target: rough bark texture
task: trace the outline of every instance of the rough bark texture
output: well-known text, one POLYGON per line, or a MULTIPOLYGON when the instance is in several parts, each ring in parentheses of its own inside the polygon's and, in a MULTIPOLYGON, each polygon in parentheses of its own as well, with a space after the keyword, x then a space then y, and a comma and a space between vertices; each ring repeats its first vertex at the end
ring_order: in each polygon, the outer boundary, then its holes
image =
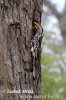
MULTIPOLYGON (((32 29, 32 23, 35 19, 36 20, 40 23, 41 23, 41 16, 42 10, 41 8, 42 4, 42 0, 0 0, 0 100, 34 100, 36 99, 30 98, 26 99, 24 98, 22 99, 21 96, 21 95, 25 95, 21 93, 19 94, 14 93, 12 94, 10 93, 9 95, 7 92, 8 88, 10 90, 16 89, 14 90, 19 90, 20 88, 21 92, 23 90, 30 90, 30 89, 34 91, 34 93, 30 95, 38 95, 40 93, 41 83, 41 67, 40 62, 41 44, 40 44, 38 57, 36 61, 36 77, 34 81, 33 78, 33 73, 31 72, 32 66, 32 60, 30 48, 30 42, 32 38, 33 34, 32 29), (5 89, 5 93, 4 91, 5 89)), ((36 100, 39 100, 37 98, 36 100)))

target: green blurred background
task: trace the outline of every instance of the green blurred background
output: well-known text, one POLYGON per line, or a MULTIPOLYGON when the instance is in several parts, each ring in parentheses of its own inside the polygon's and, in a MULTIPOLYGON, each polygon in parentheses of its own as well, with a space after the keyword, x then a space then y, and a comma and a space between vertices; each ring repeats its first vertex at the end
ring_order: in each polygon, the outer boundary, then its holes
MULTIPOLYGON (((60 26, 60 22, 57 18, 53 13, 51 15, 51 11, 47 8, 49 7, 45 7, 44 5, 43 10, 47 12, 43 13, 42 20, 42 25, 44 29, 44 34, 43 32, 44 36, 42 42, 42 47, 41 62, 41 67, 42 77, 42 81, 41 85, 42 87, 41 91, 41 95, 45 97, 41 100, 66 100, 66 46, 64 42, 64 39, 62 35, 60 26), (50 11, 50 15, 49 13, 50 11)), ((55 8, 56 6, 58 11, 63 13, 65 11, 65 14, 66 12, 66 8, 65 9, 66 4, 65 5, 66 1, 64 0, 55 0, 57 1, 53 2, 54 5, 55 3, 55 8), (60 10, 58 9, 60 6, 60 10)), ((52 1, 53 0, 49 0, 51 1, 52 4, 52 1)), ((63 21, 62 22, 63 24, 63 21)))

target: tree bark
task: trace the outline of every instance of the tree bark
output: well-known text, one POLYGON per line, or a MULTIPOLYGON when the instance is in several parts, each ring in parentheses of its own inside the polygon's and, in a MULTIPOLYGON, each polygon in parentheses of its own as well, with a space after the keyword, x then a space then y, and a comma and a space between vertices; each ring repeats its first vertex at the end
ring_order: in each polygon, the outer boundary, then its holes
MULTIPOLYGON (((36 66, 35 64, 36 70, 36 76, 35 80, 33 80, 32 63, 33 60, 31 56, 30 46, 31 40, 33 36, 32 27, 32 23, 34 20, 39 22, 40 23, 41 23, 42 5, 42 0, 0 0, 0 100, 38 100, 39 99, 34 98, 35 95, 39 95, 40 94, 41 84, 41 66, 40 62, 41 54, 41 44, 40 44, 38 52, 38 58, 36 60, 36 66), (33 90, 33 94, 30 93, 30 94, 32 97, 33 98, 28 98, 26 99, 25 97, 23 98, 21 97, 25 95, 25 93, 23 93, 23 90, 33 90), (8 90, 20 90, 20 93, 8 93, 8 90)), ((28 92, 27 95, 29 95, 28 92)))

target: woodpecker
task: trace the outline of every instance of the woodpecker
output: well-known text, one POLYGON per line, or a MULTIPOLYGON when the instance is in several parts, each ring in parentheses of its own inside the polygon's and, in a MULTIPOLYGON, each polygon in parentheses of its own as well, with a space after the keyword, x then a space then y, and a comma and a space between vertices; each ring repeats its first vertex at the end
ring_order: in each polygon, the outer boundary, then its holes
POLYGON ((42 40, 43 34, 43 29, 37 22, 33 22, 34 28, 36 28, 36 32, 34 36, 31 41, 31 50, 33 57, 37 58, 37 53, 40 42, 41 38, 42 40))
POLYGON ((37 58, 38 50, 40 43, 41 39, 42 41, 43 33, 43 29, 39 23, 37 22, 33 22, 33 27, 36 31, 35 35, 34 36, 31 41, 31 51, 33 59, 33 76, 35 79, 35 62, 37 58))

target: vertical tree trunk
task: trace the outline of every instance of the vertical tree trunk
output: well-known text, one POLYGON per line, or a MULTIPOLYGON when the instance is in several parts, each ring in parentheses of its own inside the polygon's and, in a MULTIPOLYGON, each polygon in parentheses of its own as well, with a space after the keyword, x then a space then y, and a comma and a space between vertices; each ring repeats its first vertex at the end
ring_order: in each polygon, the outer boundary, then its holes
MULTIPOLYGON (((30 45, 33 34, 32 29, 32 22, 35 20, 41 23, 41 17, 42 9, 41 11, 42 4, 42 0, 0 0, 0 100, 31 100, 35 100, 35 98, 33 99, 34 94, 35 95, 39 95, 40 94, 41 82, 41 67, 40 62, 41 48, 41 44, 40 44, 38 57, 36 61, 36 77, 34 81, 33 79, 33 73, 31 72, 32 66, 32 60, 30 48, 30 45), (21 96, 24 96, 23 91, 24 90, 33 90, 33 94, 31 94, 32 98, 24 98, 22 99, 21 96), (8 93, 7 94, 8 90, 19 90, 22 92, 15 94, 17 93, 8 93)), ((28 96, 28 93, 27 94, 28 96)))

